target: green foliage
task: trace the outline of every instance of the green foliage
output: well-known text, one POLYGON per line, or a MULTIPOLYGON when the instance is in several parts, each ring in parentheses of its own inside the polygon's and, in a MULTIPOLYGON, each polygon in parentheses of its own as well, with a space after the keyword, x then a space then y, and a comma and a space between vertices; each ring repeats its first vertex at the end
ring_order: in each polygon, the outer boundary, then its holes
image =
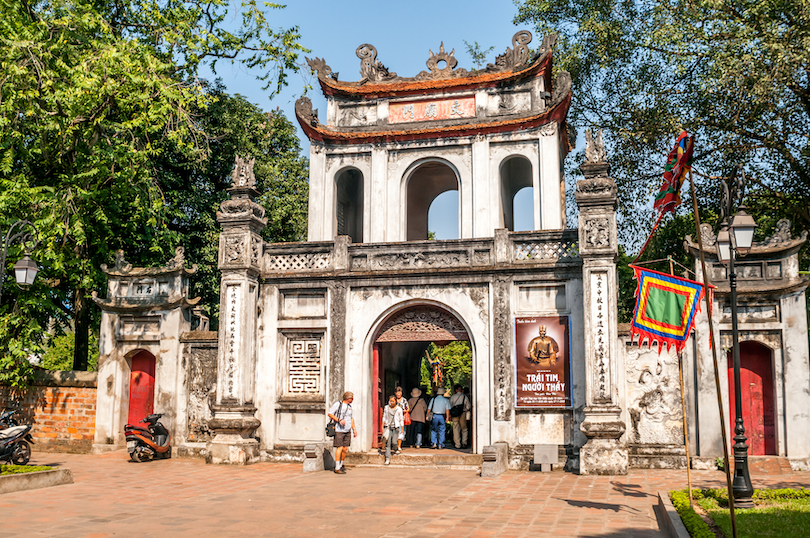
MULTIPOLYGON (((69 331, 68 333, 55 336, 49 339, 47 346, 39 362, 39 367, 51 370, 73 370, 73 364, 75 341, 75 334, 69 331)), ((98 345, 98 334, 91 331, 89 341, 90 354, 88 361, 88 371, 97 371, 98 367, 99 350, 98 345)))
POLYGON ((0 476, 5 475, 9 475, 26 473, 33 472, 46 471, 54 469, 53 467, 45 466, 21 465, 0 465, 0 476))
MULTIPOLYGON (((728 175, 734 163, 743 162, 750 180, 752 215, 791 218, 794 233, 810 228, 810 139, 806 135, 810 126, 810 5, 804 0, 743 0, 738 2, 658 0, 636 2, 592 0, 522 0, 515 22, 533 24, 539 34, 559 33, 555 51, 555 68, 571 71, 575 89, 568 121, 577 129, 602 127, 619 190, 622 238, 627 244, 643 240, 652 225, 651 199, 660 186, 663 163, 677 133, 684 129, 697 135, 695 169, 705 174, 728 175)), ((715 178, 695 176, 702 208, 719 206, 720 184, 715 178)), ((802 268, 810 264, 806 247, 802 256, 802 268)), ((568 162, 582 162, 580 155, 568 162)))
MULTIPOLYGON (((689 496, 686 490, 670 491, 670 496, 674 507, 678 513, 686 528, 692 538, 715 538, 715 534, 710 528, 689 504, 689 496)), ((693 490, 693 497, 697 499, 698 490, 693 490)))
POLYGON ((476 69, 481 69, 486 66, 486 56, 494 50, 494 45, 484 50, 476 40, 472 45, 465 40, 463 42, 469 55, 472 59, 476 69))
POLYGON ((185 247, 188 263, 198 263, 198 271, 193 278, 195 295, 199 295, 211 314, 212 329, 216 329, 219 300, 220 275, 217 266, 219 224, 216 220, 216 213, 221 202, 226 199, 235 155, 254 156, 256 160, 254 168, 258 190, 262 193, 258 201, 265 209, 268 223, 263 232, 264 239, 272 243, 305 240, 308 188, 308 161, 300 156, 300 146, 293 125, 280 110, 264 113, 240 95, 229 96, 218 80, 207 92, 209 103, 206 108, 192 111, 197 124, 209 139, 205 153, 168 141, 161 143, 161 154, 154 161, 155 176, 166 200, 168 216, 166 227, 175 234, 173 241, 185 247))
MULTIPOLYGON (((465 341, 454 341, 442 346, 438 346, 434 343, 430 343, 428 347, 428 352, 433 359, 439 358, 443 362, 444 378, 444 387, 452 394, 454 384, 469 387, 472 376, 472 350, 469 342, 465 341)), ((432 378, 430 369, 428 364, 427 371, 427 380, 424 379, 425 370, 424 365, 427 364, 427 358, 423 359, 422 380, 424 386, 431 387, 432 378)))
MULTIPOLYGON (((783 489, 779 490, 755 490, 753 497, 756 502, 756 508, 735 510, 737 522, 738 536, 754 538, 771 537, 805 537, 810 524, 810 491, 803 489, 794 490, 783 489)), ((726 536, 731 536, 732 532, 728 504, 727 490, 723 489, 708 489, 697 492, 696 501, 726 536)))
MULTIPOLYGON (((200 65, 216 66, 217 61, 240 61, 263 72, 262 79, 278 90, 302 49, 296 29, 273 31, 263 9, 253 0, 242 1, 241 22, 234 31, 225 16, 231 3, 224 0, 118 0, 109 3, 87 0, 0 0, 0 201, 0 229, 5 230, 17 218, 27 218, 36 224, 42 241, 33 256, 43 268, 34 287, 21 295, 6 285, 0 310, 4 322, 0 332, 0 353, 5 367, 21 370, 15 375, 3 368, 0 378, 17 385, 28 379, 26 357, 40 353, 48 324, 74 327, 76 335, 74 367, 84 369, 87 359, 87 335, 93 320, 90 297, 92 291, 104 291, 104 277, 99 265, 111 262, 115 249, 126 248, 128 259, 137 266, 163 263, 183 237, 170 220, 178 215, 169 206, 155 169, 163 152, 171 145, 204 160, 211 149, 199 116, 214 99, 196 77, 200 65)), ((286 215, 282 209, 280 217, 299 227, 300 214, 286 215)), ((20 252, 12 251, 8 263, 15 262, 20 252)), ((281 6, 265 3, 270 10, 281 6)))

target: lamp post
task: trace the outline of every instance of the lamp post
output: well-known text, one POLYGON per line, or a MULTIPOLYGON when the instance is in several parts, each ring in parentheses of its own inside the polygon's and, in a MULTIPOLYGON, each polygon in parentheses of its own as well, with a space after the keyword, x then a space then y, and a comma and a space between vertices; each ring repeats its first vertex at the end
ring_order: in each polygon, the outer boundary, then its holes
POLYGON ((13 223, 6 234, 3 245, 2 253, 0 253, 0 299, 2 299, 2 285, 4 281, 6 269, 6 261, 9 247, 17 241, 24 247, 24 256, 14 265, 15 279, 19 287, 27 287, 34 283, 38 270, 36 262, 30 258, 31 251, 36 248, 39 242, 38 232, 35 226, 29 220, 20 220, 13 223))
POLYGON ((743 508, 753 507, 753 489, 748 470, 748 448, 742 414, 740 359, 737 305, 736 278, 734 260, 737 255, 742 256, 746 255, 752 246, 754 230, 757 226, 754 220, 746 211, 746 207, 742 204, 745 188, 745 176, 741 165, 737 166, 728 181, 723 180, 723 197, 721 205, 722 223, 717 238, 717 255, 721 262, 728 265, 732 324, 732 346, 735 393, 735 421, 733 450, 734 454, 734 475, 732 483, 732 490, 736 506, 743 508), (736 207, 737 211, 733 216, 729 226, 728 219, 736 207))

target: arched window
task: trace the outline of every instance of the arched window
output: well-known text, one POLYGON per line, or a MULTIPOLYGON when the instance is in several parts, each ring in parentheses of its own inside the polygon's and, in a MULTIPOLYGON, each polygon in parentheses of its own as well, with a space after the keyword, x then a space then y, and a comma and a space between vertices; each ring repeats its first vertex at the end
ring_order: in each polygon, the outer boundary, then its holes
MULTIPOLYGON (((453 169, 445 163, 436 161, 429 161, 418 166, 410 175, 407 185, 407 207, 406 240, 424 240, 428 238, 429 212, 434 201, 443 193, 450 191, 455 191, 457 201, 459 186, 458 179, 453 169)), ((456 200, 454 214, 444 214, 440 216, 436 212, 436 217, 446 221, 455 220, 456 239, 458 236, 458 224, 459 218, 458 203, 456 200)), ((443 206, 443 202, 436 205, 443 206)), ((441 237, 447 239, 454 237, 441 237)))
POLYGON ((507 159, 501 164, 500 171, 501 205, 501 225, 511 231, 524 231, 537 229, 534 219, 534 200, 532 170, 532 166, 527 158, 520 156, 515 156, 507 159))
POLYGON ((339 173, 336 179, 336 207, 337 235, 349 235, 353 243, 363 243, 363 175, 358 169, 350 168, 339 173))

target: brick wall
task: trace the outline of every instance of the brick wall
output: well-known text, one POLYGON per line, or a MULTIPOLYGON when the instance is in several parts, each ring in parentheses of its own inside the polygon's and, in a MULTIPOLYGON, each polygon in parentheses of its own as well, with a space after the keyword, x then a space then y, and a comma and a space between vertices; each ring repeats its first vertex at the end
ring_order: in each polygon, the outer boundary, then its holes
POLYGON ((0 409, 17 409, 16 418, 25 424, 32 424, 33 450, 51 452, 90 453, 94 437, 96 402, 96 372, 39 372, 33 386, 21 393, 14 393, 7 387, 0 387, 0 409))

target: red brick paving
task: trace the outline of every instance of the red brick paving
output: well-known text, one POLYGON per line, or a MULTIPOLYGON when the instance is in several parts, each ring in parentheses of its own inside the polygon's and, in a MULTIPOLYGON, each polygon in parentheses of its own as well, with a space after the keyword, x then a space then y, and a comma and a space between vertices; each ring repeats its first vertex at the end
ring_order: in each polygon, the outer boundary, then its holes
MULTIPOLYGON (((660 536, 652 508, 659 490, 685 487, 685 471, 634 470, 626 477, 590 477, 564 473, 510 472, 493 479, 482 479, 473 471, 430 469, 358 467, 341 476, 329 472, 302 474, 300 464, 260 464, 244 467, 208 466, 199 461, 176 459, 139 464, 129 463, 124 452, 99 456, 35 453, 32 463, 64 465, 73 471, 75 484, 0 496, 1 533, 6 538, 37 536, 82 538, 97 537, 227 537, 231 536, 400 538, 445 537, 462 538, 551 536, 560 537, 589 537, 660 536)), ((810 473, 794 473, 779 467, 781 474, 753 475, 755 487, 810 487, 810 473)), ((693 473, 695 486, 724 485, 724 475, 715 471, 697 471, 693 473)))

